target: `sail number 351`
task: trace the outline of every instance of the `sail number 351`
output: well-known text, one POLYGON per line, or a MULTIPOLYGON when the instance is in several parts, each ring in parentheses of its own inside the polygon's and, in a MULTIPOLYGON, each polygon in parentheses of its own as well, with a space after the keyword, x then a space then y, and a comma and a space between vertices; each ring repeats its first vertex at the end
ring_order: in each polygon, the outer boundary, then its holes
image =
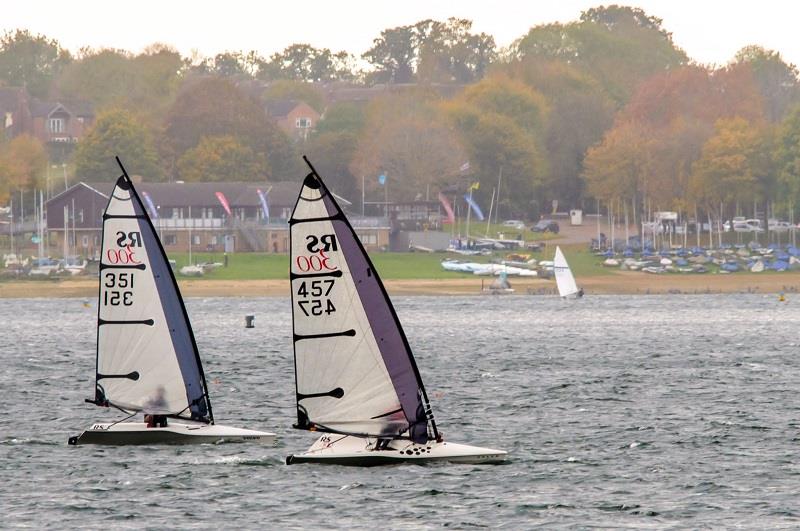
POLYGON ((134 275, 132 272, 107 272, 104 276, 105 281, 104 284, 103 305, 119 306, 117 305, 131 306, 133 303, 133 291, 131 291, 133 287, 134 275))
POLYGON ((328 315, 336 311, 336 309, 332 302, 328 297, 335 283, 334 279, 323 279, 325 280, 304 281, 301 283, 296 294, 304 299, 298 301, 298 305, 305 316, 315 316, 328 315))

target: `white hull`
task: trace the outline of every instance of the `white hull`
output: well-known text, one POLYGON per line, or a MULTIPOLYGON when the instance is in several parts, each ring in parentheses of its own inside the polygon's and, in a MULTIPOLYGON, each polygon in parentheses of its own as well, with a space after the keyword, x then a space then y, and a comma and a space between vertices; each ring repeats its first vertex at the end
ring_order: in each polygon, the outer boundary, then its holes
POLYGON ((314 463, 359 466, 372 466, 405 463, 423 464, 435 461, 472 464, 497 463, 505 461, 507 455, 505 451, 448 442, 440 442, 430 441, 425 444, 418 444, 405 440, 392 440, 385 449, 375 449, 376 439, 329 434, 321 436, 308 451, 302 454, 288 456, 286 460, 287 464, 304 463, 314 463))
POLYGON ((70 437, 69 444, 135 445, 140 444, 194 444, 228 442, 256 442, 270 445, 274 444, 276 436, 272 433, 224 426, 195 423, 184 423, 170 420, 167 427, 148 427, 142 422, 100 423, 96 423, 77 437, 70 437))

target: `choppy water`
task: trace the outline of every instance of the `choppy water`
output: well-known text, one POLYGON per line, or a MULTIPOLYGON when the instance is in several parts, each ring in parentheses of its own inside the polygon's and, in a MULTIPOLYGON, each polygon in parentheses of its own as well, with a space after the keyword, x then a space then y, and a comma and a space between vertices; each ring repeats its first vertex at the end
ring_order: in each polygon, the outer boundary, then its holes
POLYGON ((289 429, 294 415, 289 303, 284 299, 188 299, 188 304, 210 385, 215 416, 223 424, 275 431, 281 436, 277 448, 238 444, 179 447, 69 447, 66 440, 96 420, 112 419, 114 414, 82 402, 93 393, 95 310, 83 308, 81 300, 0 300, 0 366, 3 413, 0 417, 0 527, 63 528, 367 528, 574 527, 685 528, 720 527, 772 528, 800 526, 799 353, 800 298, 779 304, 775 296, 726 295, 722 296, 606 296, 568 302, 552 297, 416 297, 395 299, 446 439, 511 450, 510 463, 497 466, 446 465, 385 467, 368 469, 284 464, 284 456, 310 446, 313 435, 289 429), (243 328, 244 314, 256 314, 256 329, 243 328))

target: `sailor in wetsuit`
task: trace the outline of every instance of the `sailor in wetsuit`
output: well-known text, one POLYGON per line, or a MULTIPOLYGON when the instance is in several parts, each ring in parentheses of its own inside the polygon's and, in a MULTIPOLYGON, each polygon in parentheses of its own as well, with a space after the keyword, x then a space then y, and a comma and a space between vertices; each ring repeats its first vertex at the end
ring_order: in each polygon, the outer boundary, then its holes
POLYGON ((168 405, 165 396, 166 392, 164 386, 159 386, 156 390, 155 395, 150 398, 145 404, 143 410, 145 423, 148 428, 157 427, 167 427, 167 416, 163 413, 167 411, 168 405))

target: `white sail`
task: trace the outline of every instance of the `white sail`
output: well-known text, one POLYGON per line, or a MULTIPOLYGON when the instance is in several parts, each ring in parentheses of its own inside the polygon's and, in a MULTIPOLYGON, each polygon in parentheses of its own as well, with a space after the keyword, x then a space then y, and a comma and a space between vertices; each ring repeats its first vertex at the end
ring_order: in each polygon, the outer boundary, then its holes
POLYGON ((313 171, 305 180, 290 222, 291 242, 291 276, 298 414, 297 428, 386 437, 407 437, 418 442, 427 440, 430 414, 424 389, 406 339, 380 280, 355 233, 330 193, 313 171))
POLYGON ((204 379, 194 339, 178 289, 158 237, 130 180, 125 174, 117 181, 104 214, 98 311, 96 404, 111 405, 127 410, 160 414, 213 422, 204 379))
POLYGON ((554 260, 554 273, 560 297, 575 296, 579 291, 573 275, 565 258, 559 247, 557 245, 554 260))

